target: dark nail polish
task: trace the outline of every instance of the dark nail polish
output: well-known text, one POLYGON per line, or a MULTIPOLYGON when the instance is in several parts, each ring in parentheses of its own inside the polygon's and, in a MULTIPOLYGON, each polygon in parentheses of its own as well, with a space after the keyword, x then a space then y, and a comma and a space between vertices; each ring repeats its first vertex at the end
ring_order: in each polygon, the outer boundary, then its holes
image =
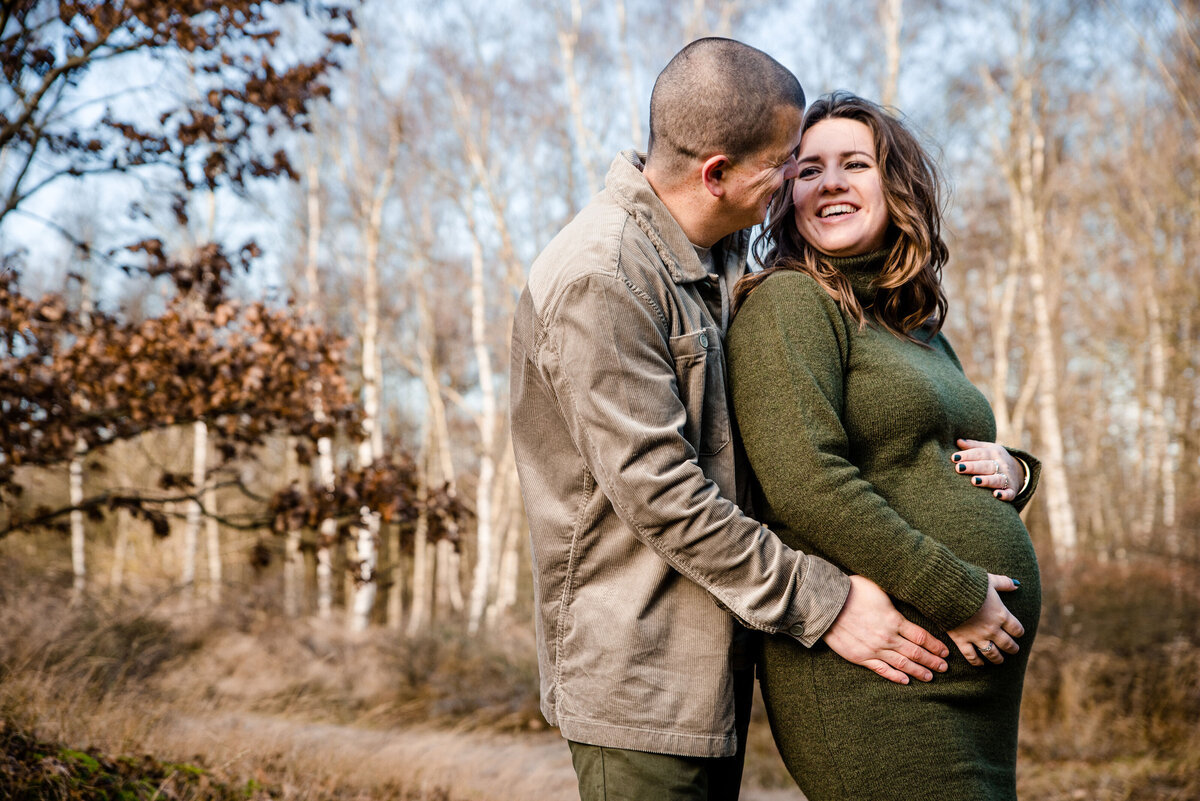
POLYGON ((960 454, 955 454, 951 457, 953 461, 957 462, 961 461, 962 458, 960 454))
POLYGON ((1001 497, 1001 491, 997 490, 993 492, 994 497, 998 499, 1002 498, 1001 497))
POLYGON ((981 485, 982 483, 982 478, 977 476, 972 479, 972 480, 975 485, 981 485))
POLYGON ((966 468, 965 464, 958 464, 956 470, 961 473, 965 472, 966 468))
POLYGON ((1022 586, 1020 581, 1016 579, 1012 579, 1014 586, 1018 587, 1022 586))

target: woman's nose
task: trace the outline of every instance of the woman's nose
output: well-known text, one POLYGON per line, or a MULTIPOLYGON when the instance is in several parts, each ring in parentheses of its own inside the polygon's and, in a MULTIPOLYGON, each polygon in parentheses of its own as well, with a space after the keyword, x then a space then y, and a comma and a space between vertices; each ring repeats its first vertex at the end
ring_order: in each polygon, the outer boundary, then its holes
POLYGON ((821 189, 826 192, 843 190, 848 187, 844 171, 837 168, 824 170, 821 180, 821 189))

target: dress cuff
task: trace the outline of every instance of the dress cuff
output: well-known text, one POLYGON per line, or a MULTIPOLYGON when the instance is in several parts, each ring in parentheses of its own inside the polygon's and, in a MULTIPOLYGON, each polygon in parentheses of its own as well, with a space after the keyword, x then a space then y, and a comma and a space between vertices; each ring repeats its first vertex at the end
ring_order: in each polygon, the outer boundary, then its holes
POLYGON ((1037 458, 1026 452, 1015 448, 1005 446, 1011 455, 1020 461, 1025 469, 1025 481, 1021 489, 1012 502, 1018 512, 1022 511, 1036 491, 1040 479, 1041 463, 1037 458))

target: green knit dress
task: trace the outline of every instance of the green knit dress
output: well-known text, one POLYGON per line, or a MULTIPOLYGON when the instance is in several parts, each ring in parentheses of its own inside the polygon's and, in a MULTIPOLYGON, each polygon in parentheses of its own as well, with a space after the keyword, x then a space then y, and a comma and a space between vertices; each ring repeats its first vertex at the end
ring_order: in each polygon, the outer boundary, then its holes
MULTIPOLYGON (((938 637, 950 648, 949 669, 928 683, 895 684, 840 658, 822 642, 809 650, 784 635, 764 638, 761 684, 774 736, 787 767, 810 801, 905 799, 1016 799, 1015 764, 1022 683, 1040 612, 1039 569, 1029 535, 1018 514, 1035 482, 1013 503, 1002 502, 955 471, 951 458, 958 437, 994 441, 995 421, 986 399, 966 378, 948 342, 939 333, 922 346, 869 324, 862 330, 810 276, 786 270, 769 277, 753 291, 734 320, 727 341, 734 412, 754 475, 754 513, 790 546, 824 556, 847 571, 869 577, 892 595, 900 612, 938 637), (1019 579, 1020 589, 1000 596, 1025 627, 1018 655, 1006 655, 1003 665, 970 666, 945 633, 976 613, 985 598, 988 571, 1019 579)), ((882 266, 884 253, 833 262, 849 278, 865 308, 875 294, 870 283, 882 266)))

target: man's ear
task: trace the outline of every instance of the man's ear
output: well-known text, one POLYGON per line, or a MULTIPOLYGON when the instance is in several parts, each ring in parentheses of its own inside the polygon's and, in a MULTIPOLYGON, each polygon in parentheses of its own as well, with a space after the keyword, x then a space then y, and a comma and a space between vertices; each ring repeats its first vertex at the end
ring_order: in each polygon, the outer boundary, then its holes
POLYGON ((728 171, 732 165, 730 160, 725 154, 718 154, 712 156, 703 163, 701 170, 701 176, 705 187, 712 196, 720 198, 725 194, 725 185, 724 180, 728 171))

